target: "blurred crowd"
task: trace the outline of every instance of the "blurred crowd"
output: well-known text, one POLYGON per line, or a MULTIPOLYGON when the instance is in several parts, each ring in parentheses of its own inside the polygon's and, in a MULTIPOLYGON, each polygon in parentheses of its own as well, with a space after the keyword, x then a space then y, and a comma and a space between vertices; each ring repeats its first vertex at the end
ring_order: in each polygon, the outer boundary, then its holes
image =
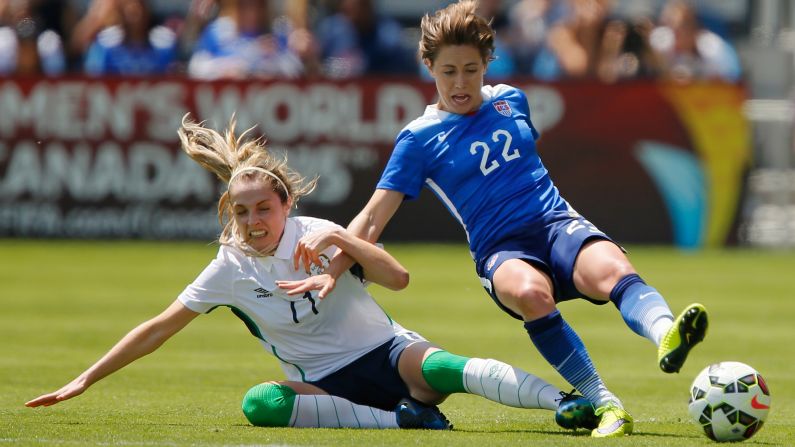
MULTIPOLYGON (((0 0, 0 76, 55 76, 72 73, 105 76, 183 75, 202 80, 258 78, 322 78, 343 79, 366 75, 427 75, 416 55, 420 13, 410 21, 383 14, 376 0, 193 0, 161 2, 136 0, 0 0)), ((739 80, 741 73, 738 56, 722 24, 707 20, 702 12, 687 0, 659 0, 648 14, 629 16, 615 15, 615 0, 480 0, 480 14, 491 19, 497 34, 495 58, 486 74, 491 80, 516 76, 530 76, 544 80, 575 79, 597 79, 606 82, 640 78, 656 78, 686 81, 696 79, 739 80)))

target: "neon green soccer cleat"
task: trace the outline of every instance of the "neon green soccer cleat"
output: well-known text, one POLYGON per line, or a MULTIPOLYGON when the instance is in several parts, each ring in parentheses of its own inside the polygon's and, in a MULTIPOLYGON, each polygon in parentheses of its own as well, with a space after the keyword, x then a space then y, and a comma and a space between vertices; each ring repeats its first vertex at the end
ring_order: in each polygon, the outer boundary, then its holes
POLYGON ((685 308, 679 316, 675 319, 672 327, 664 336, 658 349, 658 363, 663 372, 670 373, 679 372, 692 348, 704 339, 707 332, 708 324, 707 312, 704 306, 698 303, 694 303, 685 308))
POLYGON ((618 437, 628 435, 632 433, 634 425, 634 420, 625 410, 617 406, 613 402, 598 408, 595 412, 596 416, 601 418, 598 427, 591 432, 591 436, 600 438, 607 437, 618 437))

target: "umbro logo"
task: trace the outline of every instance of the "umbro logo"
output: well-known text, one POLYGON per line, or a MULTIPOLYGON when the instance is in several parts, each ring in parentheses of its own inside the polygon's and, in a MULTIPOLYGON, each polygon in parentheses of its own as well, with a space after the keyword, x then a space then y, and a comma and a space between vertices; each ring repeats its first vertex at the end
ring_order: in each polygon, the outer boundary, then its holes
POLYGON ((253 290, 257 293, 256 297, 259 298, 268 298, 273 296, 272 292, 260 287, 261 288, 259 288, 253 290))
POLYGON ((491 378, 496 378, 500 376, 502 372, 503 368, 499 365, 492 365, 489 370, 488 373, 488 377, 491 378))

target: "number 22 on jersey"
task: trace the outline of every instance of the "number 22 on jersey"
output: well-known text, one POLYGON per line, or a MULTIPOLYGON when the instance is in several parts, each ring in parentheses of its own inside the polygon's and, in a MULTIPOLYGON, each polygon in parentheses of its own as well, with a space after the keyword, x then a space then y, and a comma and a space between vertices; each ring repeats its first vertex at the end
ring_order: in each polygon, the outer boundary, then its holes
MULTIPOLYGON (((502 143, 502 157, 505 163, 520 157, 519 149, 511 149, 512 137, 510 133, 502 128, 494 131, 491 138, 493 143, 497 143, 497 148, 499 151, 499 143, 502 143)), ((480 165, 480 169, 484 176, 488 175, 501 165, 495 158, 489 162, 489 156, 491 149, 487 143, 482 141, 474 141, 469 148, 472 155, 477 155, 479 149, 483 150, 480 165)))

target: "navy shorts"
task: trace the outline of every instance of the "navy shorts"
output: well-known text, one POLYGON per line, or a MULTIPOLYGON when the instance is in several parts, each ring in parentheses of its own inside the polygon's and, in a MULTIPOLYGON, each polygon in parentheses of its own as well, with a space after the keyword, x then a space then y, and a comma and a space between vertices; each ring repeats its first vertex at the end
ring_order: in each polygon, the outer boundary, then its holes
POLYGON ((413 332, 404 330, 390 340, 337 371, 319 380, 307 383, 317 386, 332 395, 345 398, 357 404, 373 407, 388 411, 394 411, 400 400, 411 396, 408 388, 400 376, 398 370, 398 363, 401 355, 408 346, 419 341, 426 341, 423 337, 413 332))
POLYGON ((500 308, 513 317, 522 320, 522 317, 509 309, 500 302, 493 287, 493 275, 503 262, 512 259, 522 259, 543 271, 551 278, 554 289, 554 300, 558 302, 579 298, 584 298, 596 304, 602 304, 606 302, 593 300, 579 292, 574 285, 573 276, 574 265, 578 254, 586 242, 596 239, 614 241, 588 221, 576 213, 561 214, 538 231, 517 235, 496 244, 488 250, 488 254, 476 260, 476 270, 484 288, 500 308))

